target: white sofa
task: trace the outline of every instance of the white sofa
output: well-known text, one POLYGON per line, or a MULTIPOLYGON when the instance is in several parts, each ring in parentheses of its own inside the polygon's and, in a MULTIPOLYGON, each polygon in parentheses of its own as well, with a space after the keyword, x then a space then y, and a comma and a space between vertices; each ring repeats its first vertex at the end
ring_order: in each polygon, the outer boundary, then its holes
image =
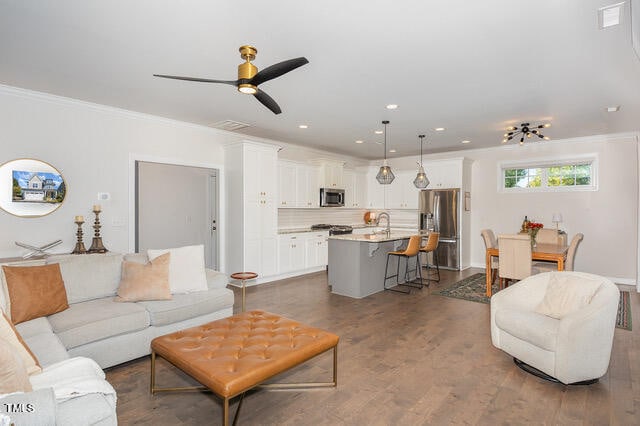
MULTIPOLYGON (((14 262, 7 265, 26 266, 59 263, 70 308, 47 317, 36 318, 16 325, 17 329, 44 369, 73 357, 86 357, 96 361, 102 369, 150 354, 150 341, 158 336, 232 315, 234 298, 232 290, 226 288, 228 281, 226 275, 212 270, 206 270, 208 290, 184 294, 174 294, 172 300, 131 302, 114 302, 121 275, 122 260, 147 263, 147 256, 143 254, 106 254, 52 256, 43 260, 14 262)), ((92 394, 63 403, 88 412, 103 411, 105 419, 92 423, 79 422, 74 424, 115 424, 115 394, 112 402, 92 394)), ((5 281, 0 267, 0 276, 3 288, 0 288, 0 307, 9 312, 6 301, 8 294, 5 281)))
POLYGON ((493 345, 532 367, 565 384, 594 380, 603 376, 607 371, 610 359, 617 311, 619 300, 619 291, 616 285, 607 279, 596 275, 577 272, 550 272, 531 276, 495 294, 491 299, 491 335, 493 345), (545 297, 549 283, 555 273, 563 279, 594 282, 595 293, 587 304, 559 319, 538 313, 539 306, 545 297))

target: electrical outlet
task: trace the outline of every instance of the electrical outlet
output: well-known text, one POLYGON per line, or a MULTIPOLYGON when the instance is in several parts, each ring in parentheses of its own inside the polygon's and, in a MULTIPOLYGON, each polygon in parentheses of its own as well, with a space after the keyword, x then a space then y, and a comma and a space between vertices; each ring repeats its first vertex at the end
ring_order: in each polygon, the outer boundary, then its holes
POLYGON ((115 218, 113 219, 112 219, 111 223, 114 228, 123 228, 126 226, 126 222, 124 219, 120 218, 115 218))
POLYGON ((110 200, 110 193, 106 192, 102 192, 97 194, 97 199, 100 201, 106 201, 110 200))

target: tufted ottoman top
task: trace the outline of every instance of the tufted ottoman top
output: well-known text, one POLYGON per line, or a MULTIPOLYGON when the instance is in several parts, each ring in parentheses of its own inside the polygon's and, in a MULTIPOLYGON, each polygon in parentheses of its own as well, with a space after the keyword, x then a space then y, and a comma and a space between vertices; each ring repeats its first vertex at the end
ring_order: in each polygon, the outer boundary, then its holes
POLYGON ((152 350, 222 397, 232 397, 257 385, 271 377, 305 361, 336 346, 339 339, 337 335, 264 311, 254 310, 191 328, 155 338, 151 343, 152 350))

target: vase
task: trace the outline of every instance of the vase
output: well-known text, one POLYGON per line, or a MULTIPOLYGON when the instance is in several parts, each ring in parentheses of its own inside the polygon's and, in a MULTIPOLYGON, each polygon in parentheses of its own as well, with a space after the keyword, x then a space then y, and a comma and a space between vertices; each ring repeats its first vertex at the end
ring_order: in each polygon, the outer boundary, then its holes
POLYGON ((537 227, 536 229, 530 229, 529 231, 531 247, 532 250, 536 247, 537 243, 536 244, 536 239, 538 231, 537 227))

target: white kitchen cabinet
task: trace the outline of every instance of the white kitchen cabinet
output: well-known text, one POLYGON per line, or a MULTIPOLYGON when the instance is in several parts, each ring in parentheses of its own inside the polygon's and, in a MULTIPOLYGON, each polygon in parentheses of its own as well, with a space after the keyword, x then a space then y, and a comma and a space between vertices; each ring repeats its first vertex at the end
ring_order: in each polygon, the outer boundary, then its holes
POLYGON ((278 179, 279 197, 278 208, 314 208, 319 207, 319 180, 320 168, 316 166, 303 164, 285 160, 278 160, 278 179))
POLYGON ((278 173, 277 152, 279 147, 274 145, 249 141, 243 141, 225 146, 228 203, 228 224, 227 271, 233 272, 244 271, 256 272, 259 276, 258 280, 277 274, 277 231, 278 173))
POLYGON ((280 160, 278 163, 278 189, 279 187, 278 196, 279 200, 278 205, 279 208, 290 208, 297 207, 297 188, 298 176, 297 165, 294 163, 280 160))
POLYGON ((367 208, 367 197, 366 174, 361 172, 350 170, 344 170, 343 175, 343 181, 345 192, 345 207, 350 208, 367 208))
POLYGON ((320 232, 318 233, 312 233, 307 238, 305 242, 306 254, 306 268, 310 268, 327 265, 328 259, 328 240, 329 232, 320 232))
POLYGON ((367 201, 368 191, 367 178, 366 173, 360 171, 356 171, 355 176, 355 193, 356 207, 361 208, 367 208, 367 201))
POLYGON ((457 159, 455 160, 448 160, 428 162, 424 162, 425 172, 430 181, 428 189, 462 188, 462 162, 457 159))
POLYGON ((278 237, 278 271, 280 274, 303 269, 305 268, 306 260, 306 248, 305 243, 307 239, 307 235, 302 233, 298 234, 283 234, 278 237))
POLYGON ((296 180, 297 184, 297 190, 296 205, 300 208, 315 208, 319 207, 319 191, 320 187, 319 183, 320 167, 303 164, 299 164, 296 169, 297 171, 297 176, 296 180))
POLYGON ((385 187, 388 185, 382 185, 377 181, 375 177, 378 171, 378 168, 371 168, 366 174, 366 191, 367 195, 366 200, 366 208, 371 209, 385 209, 385 187))
POLYGON ((327 188, 333 188, 342 189, 344 184, 343 181, 343 162, 332 162, 323 162, 321 168, 322 177, 321 181, 322 187, 327 188))
POLYGON ((397 170, 394 172, 395 176, 394 180, 390 185, 386 185, 387 196, 386 199, 386 209, 418 209, 418 190, 413 184, 417 171, 409 170, 397 170))

